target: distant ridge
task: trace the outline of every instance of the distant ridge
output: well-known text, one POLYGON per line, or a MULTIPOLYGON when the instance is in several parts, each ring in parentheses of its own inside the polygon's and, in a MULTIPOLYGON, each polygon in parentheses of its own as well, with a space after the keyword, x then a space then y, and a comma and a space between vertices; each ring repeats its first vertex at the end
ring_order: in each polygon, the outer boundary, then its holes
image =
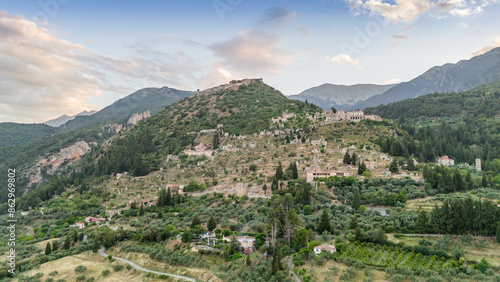
POLYGON ((367 84, 345 85, 339 85, 326 83, 319 86, 313 87, 302 92, 300 94, 288 96, 291 99, 310 102, 315 104, 326 110, 328 110, 334 107, 338 110, 351 110, 355 109, 354 105, 359 102, 367 99, 375 95, 380 94, 395 86, 396 84, 385 85, 367 84))
POLYGON ((94 114, 89 116, 81 116, 69 121, 60 127, 68 130, 95 125, 103 125, 112 122, 126 123, 129 118, 134 114, 148 111, 153 115, 157 113, 164 108, 188 96, 192 95, 192 92, 188 91, 179 90, 167 87, 160 88, 145 88, 137 91, 117 101, 94 114))
POLYGON ((377 106, 381 104, 386 104, 410 98, 414 98, 425 94, 464 91, 469 90, 477 86, 500 80, 500 47, 480 55, 476 56, 468 60, 462 60, 455 64, 450 63, 440 66, 435 66, 416 78, 407 82, 401 83, 379 95, 376 95, 358 103, 354 106, 361 109, 377 106))
POLYGON ((84 111, 73 116, 63 115, 57 118, 53 119, 44 122, 42 123, 53 127, 58 127, 75 118, 79 116, 89 116, 98 112, 94 110, 90 111, 84 111))

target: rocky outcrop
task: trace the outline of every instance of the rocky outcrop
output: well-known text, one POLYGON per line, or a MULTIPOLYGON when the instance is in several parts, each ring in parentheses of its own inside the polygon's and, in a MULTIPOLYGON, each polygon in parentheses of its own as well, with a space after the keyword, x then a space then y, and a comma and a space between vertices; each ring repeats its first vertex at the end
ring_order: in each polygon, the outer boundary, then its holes
POLYGON ((136 113, 130 117, 127 123, 127 124, 131 124, 134 125, 141 120, 151 117, 151 115, 150 111, 146 111, 141 113, 136 113))
POLYGON ((79 141, 74 144, 65 148, 61 149, 59 153, 50 156, 38 162, 38 166, 43 170, 47 169, 46 170, 47 174, 53 175, 59 172, 67 166, 80 159, 81 156, 88 152, 91 148, 91 144, 84 141, 79 141))
POLYGON ((124 128, 125 127, 121 124, 116 123, 112 123, 102 127, 103 132, 108 133, 117 133, 121 132, 124 128))

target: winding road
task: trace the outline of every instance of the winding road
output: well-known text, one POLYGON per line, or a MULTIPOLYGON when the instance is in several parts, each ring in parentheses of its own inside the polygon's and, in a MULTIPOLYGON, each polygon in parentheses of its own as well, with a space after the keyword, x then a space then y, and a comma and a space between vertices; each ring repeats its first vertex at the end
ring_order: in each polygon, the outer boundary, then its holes
MULTIPOLYGON (((113 258, 121 261, 130 265, 138 270, 152 273, 160 275, 164 275, 185 280, 195 282, 196 280, 192 278, 173 274, 160 272, 147 269, 140 266, 132 262, 122 258, 116 257, 113 256, 113 258)), ((99 248, 99 253, 101 256, 108 257, 108 254, 105 253, 104 248, 102 245, 100 249, 99 248)))

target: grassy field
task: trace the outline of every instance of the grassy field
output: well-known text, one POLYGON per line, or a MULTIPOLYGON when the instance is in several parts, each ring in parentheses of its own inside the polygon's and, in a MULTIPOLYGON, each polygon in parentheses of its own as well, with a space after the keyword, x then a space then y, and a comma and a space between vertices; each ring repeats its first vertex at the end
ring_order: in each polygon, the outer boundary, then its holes
MULTIPOLYGON (((301 276, 310 276, 310 281, 339 281, 339 279, 342 274, 348 267, 341 263, 335 262, 334 260, 325 262, 323 265, 317 265, 313 263, 309 262, 302 266, 297 268, 298 270, 305 269, 305 274, 301 276), (335 274, 329 270, 332 266, 336 266, 338 268, 338 272, 335 274)), ((383 271, 376 270, 371 268, 366 268, 371 270, 366 271, 363 269, 359 270, 357 276, 350 281, 363 281, 367 278, 372 279, 369 281, 388 281, 384 278, 385 274, 383 271)))
MULTIPOLYGON (((121 270, 117 272, 113 271, 113 266, 117 264, 124 264, 118 261, 112 262, 97 254, 95 255, 91 252, 86 252, 84 253, 63 258, 42 264, 39 269, 34 269, 21 274, 28 276, 32 276, 38 273, 43 273, 42 281, 52 276, 56 282, 59 279, 64 279, 67 281, 76 281, 76 277, 83 275, 87 278, 93 277, 97 281, 162 281, 164 280, 146 277, 146 273, 144 272, 132 269, 128 271, 125 267, 121 270), (77 273, 73 270, 80 265, 84 266, 88 269, 80 274, 77 273), (101 272, 106 269, 110 269, 110 273, 108 276, 104 277, 101 272), (53 272, 57 271, 57 275, 49 275, 49 273, 53 272)), ((17 279, 13 281, 18 281, 17 279)))
MULTIPOLYGON (((453 238, 451 243, 447 250, 446 250, 448 254, 451 254, 451 250, 455 248, 462 248, 465 252, 465 259, 470 261, 471 260, 480 261, 484 256, 492 266, 496 267, 500 267, 500 244, 493 239, 489 238, 481 239, 475 239, 469 244, 462 244, 458 238, 453 238), (478 241, 484 240, 485 246, 483 247, 479 247, 481 242, 478 241)), ((393 234, 388 234, 388 239, 393 242, 398 243, 402 242, 408 246, 414 246, 418 245, 418 241, 422 239, 422 237, 414 237, 404 236, 399 238, 395 238, 393 234)), ((430 240, 434 246, 439 239, 439 237, 425 237, 425 239, 430 240)))

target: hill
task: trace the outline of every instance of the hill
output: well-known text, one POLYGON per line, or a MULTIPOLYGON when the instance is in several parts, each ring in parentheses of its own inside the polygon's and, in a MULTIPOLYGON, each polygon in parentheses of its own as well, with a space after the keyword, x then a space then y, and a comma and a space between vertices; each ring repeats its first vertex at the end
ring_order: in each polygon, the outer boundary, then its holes
POLYGON ((11 146, 21 145, 31 141, 32 140, 49 135, 56 133, 58 130, 54 128, 44 124, 29 124, 7 123, 0 123, 0 148, 11 146))
POLYGON ((402 101, 365 109, 366 113, 377 114, 387 118, 403 120, 410 119, 417 119, 439 117, 454 117, 471 116, 475 118, 494 118, 500 114, 500 81, 485 84, 468 91, 460 92, 437 93, 425 95, 412 99, 406 99, 402 101))
POLYGON ((135 175, 146 175, 152 170, 156 170, 163 156, 170 155, 177 155, 183 150, 193 147, 198 136, 203 130, 210 132, 214 139, 221 140, 222 136, 215 137, 216 133, 222 131, 231 135, 253 134, 268 128, 272 124, 271 118, 280 116, 284 111, 289 113, 308 111, 312 113, 322 110, 314 105, 288 99, 278 91, 257 79, 246 79, 239 81, 232 81, 231 83, 197 93, 165 108, 161 112, 135 127, 118 139, 114 139, 111 146, 103 150, 96 169, 92 169, 93 164, 87 164, 85 171, 89 171, 95 176, 106 175, 128 171, 135 175))
POLYGON ((53 119, 43 122, 43 123, 53 127, 58 127, 75 118, 79 116, 89 116, 96 113, 98 111, 93 110, 91 111, 84 111, 73 116, 63 115, 57 118, 53 119))
MULTIPOLYGON (((490 171, 495 174, 500 174, 500 81, 480 86, 468 91, 453 93, 435 93, 372 108, 366 108, 366 112, 380 115, 387 118, 398 120, 401 127, 409 132, 411 136, 421 144, 417 150, 420 161, 434 162, 438 156, 447 155, 459 162, 474 164, 476 158, 482 159, 484 171, 490 171)), ((401 140, 385 139, 379 143, 382 147, 396 155, 391 148, 406 148, 409 144, 401 140)))
POLYGON ((356 104, 355 107, 362 109, 375 106, 417 97, 425 94, 464 91, 469 90, 480 85, 500 80, 500 47, 492 50, 484 54, 474 57, 469 60, 462 60, 455 64, 446 64, 442 66, 435 66, 413 80, 399 84, 381 94, 374 96, 356 104))
POLYGON ((81 116, 69 121, 60 127, 69 130, 95 125, 104 125, 112 122, 125 123, 133 114, 148 111, 152 114, 156 114, 165 107, 178 101, 192 94, 192 92, 179 90, 167 87, 160 88, 145 88, 137 91, 115 102, 111 105, 90 116, 81 116))
POLYGON ((319 86, 313 87, 302 92, 300 94, 288 96, 291 99, 311 102, 319 106, 325 110, 330 110, 332 106, 339 110, 352 110, 354 105, 359 102, 367 99, 375 95, 380 94, 395 86, 397 84, 383 85, 368 84, 344 85, 338 85, 326 83, 319 86))

